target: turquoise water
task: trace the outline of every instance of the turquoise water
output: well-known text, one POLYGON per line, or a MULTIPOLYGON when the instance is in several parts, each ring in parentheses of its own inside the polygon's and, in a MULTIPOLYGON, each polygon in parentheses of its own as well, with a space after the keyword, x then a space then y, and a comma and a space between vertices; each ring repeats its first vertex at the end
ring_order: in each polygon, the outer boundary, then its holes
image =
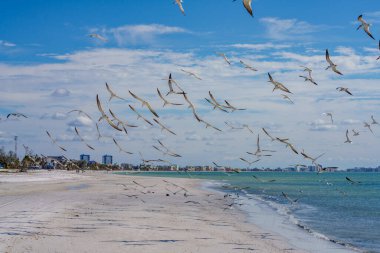
POLYGON ((229 174, 217 172, 192 172, 188 173, 168 172, 144 172, 136 175, 195 178, 213 180, 223 180, 228 186, 219 185, 218 190, 234 192, 238 191, 242 194, 253 194, 266 201, 270 204, 275 204, 279 208, 294 216, 299 226, 309 232, 323 234, 332 241, 345 245, 353 246, 369 252, 380 252, 380 173, 293 173, 269 172, 245 172, 229 174), (351 183, 345 179, 348 177, 354 181, 359 183, 351 183), (286 199, 282 194, 283 191, 291 200, 286 199), (289 201, 299 199, 294 203, 289 201), (243 192, 240 188, 244 188, 243 192))

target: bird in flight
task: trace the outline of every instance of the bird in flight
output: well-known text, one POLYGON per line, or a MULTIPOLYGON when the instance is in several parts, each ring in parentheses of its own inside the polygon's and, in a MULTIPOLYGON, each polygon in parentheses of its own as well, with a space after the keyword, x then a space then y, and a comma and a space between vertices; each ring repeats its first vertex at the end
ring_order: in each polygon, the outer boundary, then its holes
POLYGON ((231 63, 227 57, 224 53, 218 53, 218 52, 216 53, 224 58, 224 60, 229 64, 227 65, 231 65, 231 63))
POLYGON ((241 158, 239 159, 246 163, 250 166, 254 163, 258 162, 259 161, 261 160, 259 159, 253 161, 249 161, 243 158, 241 158))
POLYGON ((98 109, 100 112, 102 116, 99 119, 99 121, 103 119, 107 119, 106 120, 110 126, 119 131, 123 131, 123 129, 121 129, 113 123, 105 113, 101 105, 101 103, 99 99, 98 94, 96 96, 96 100, 98 109))
POLYGON ((141 118, 147 123, 152 126, 153 126, 153 123, 152 123, 139 113, 133 106, 129 105, 130 109, 137 114, 137 119, 141 118))
POLYGON ((349 137, 348 134, 349 132, 347 128, 346 133, 346 139, 345 143, 352 143, 352 142, 349 137))
POLYGON ((270 74, 269 72, 268 74, 269 80, 268 82, 272 83, 274 86, 273 90, 272 91, 272 92, 276 90, 277 89, 281 90, 288 93, 293 93, 291 92, 290 92, 288 88, 286 88, 283 84, 279 82, 274 80, 270 74))
POLYGON ((162 131, 165 130, 174 135, 177 135, 167 127, 165 126, 156 119, 154 118, 153 120, 160 126, 162 131))
POLYGON ((92 150, 96 150, 94 148, 87 143, 85 142, 84 138, 80 135, 78 130, 76 126, 75 128, 74 128, 77 135, 81 141, 85 143, 86 146, 92 150))
POLYGON ((132 96, 133 97, 138 100, 142 103, 142 106, 146 105, 152 114, 158 118, 159 118, 159 116, 154 110, 149 103, 150 102, 148 102, 141 98, 136 95, 130 91, 129 92, 132 96))
POLYGON ((63 151, 66 152, 67 150, 63 147, 57 144, 56 141, 46 129, 46 132, 48 136, 51 140, 53 144, 54 144, 58 147, 63 151))
MULTIPOLYGON (((249 14, 253 17, 253 11, 251 5, 252 0, 244 0, 242 1, 243 5, 249 14)), ((233 0, 234 3, 236 0, 233 0)))
POLYGON ((287 100, 292 104, 294 104, 294 103, 289 96, 285 95, 286 94, 281 94, 282 97, 287 100))
POLYGON ((115 145, 119 148, 119 152, 123 152, 127 154, 132 154, 134 153, 125 150, 121 147, 117 141, 113 138, 113 141, 115 145))
POLYGON ((327 113, 322 113, 322 115, 326 115, 326 116, 330 117, 331 123, 332 125, 334 123, 333 116, 331 112, 325 112, 327 113))
POLYGON ((244 108, 238 108, 233 106, 226 100, 224 100, 227 106, 224 107, 227 108, 231 109, 232 113, 233 112, 237 110, 247 110, 244 108))
POLYGON ((352 96, 353 95, 349 90, 348 88, 344 87, 338 87, 335 89, 341 92, 345 92, 350 95, 352 96))
POLYGON ((354 136, 359 136, 360 134, 360 132, 355 130, 356 129, 352 129, 353 135, 354 136))
POLYGON ((104 42, 105 42, 109 41, 104 37, 96 33, 92 33, 87 35, 89 36, 89 37, 98 39, 104 42))
MULTIPOLYGON (((378 47, 380 51, 380 39, 379 41, 379 44, 378 47)), ((379 60, 380 58, 380 56, 377 56, 379 57, 375 60, 379 60)))
POLYGON ((363 18, 363 15, 359 15, 357 20, 362 23, 357 27, 357 31, 358 30, 361 28, 363 28, 363 29, 367 35, 371 38, 375 40, 375 39, 372 35, 369 30, 370 26, 370 24, 366 22, 363 18))
POLYGON ((164 107, 169 104, 170 105, 175 105, 180 106, 178 105, 182 105, 184 104, 170 102, 166 99, 164 97, 161 93, 159 89, 157 87, 157 92, 159 96, 163 101, 164 102, 163 107, 164 107))
POLYGON ((247 69, 249 69, 253 71, 258 71, 258 70, 247 64, 241 60, 240 59, 240 63, 247 69))
POLYGON ((117 98, 125 101, 127 100, 119 96, 111 90, 111 89, 107 82, 105 83, 107 91, 111 94, 110 95, 109 101, 113 100, 111 99, 113 98, 117 98))
POLYGON ((371 123, 372 125, 377 124, 378 126, 379 123, 375 120, 373 115, 371 115, 372 122, 371 123))
POLYGON ((329 66, 325 68, 327 69, 326 70, 330 68, 336 73, 340 75, 344 75, 338 70, 336 69, 337 65, 332 62, 329 55, 328 49, 326 49, 326 53, 325 55, 327 63, 328 61, 329 66))
POLYGON ((8 119, 9 118, 13 116, 13 117, 17 117, 17 118, 21 117, 28 118, 27 116, 21 113, 9 113, 6 118, 8 119))
POLYGON ((371 125, 366 122, 364 122, 364 127, 368 128, 372 134, 374 134, 371 128, 371 125))
POLYGON ((175 0, 175 2, 178 6, 183 15, 185 15, 185 13, 184 9, 182 5, 183 1, 181 0, 175 0))
POLYGON ((300 75, 299 77, 306 79, 304 80, 305 82, 308 81, 314 84, 314 85, 318 85, 314 80, 311 75, 312 71, 313 70, 309 68, 304 66, 300 66, 305 69, 303 70, 307 72, 308 72, 308 76, 306 76, 300 75))
POLYGON ((182 69, 179 69, 183 72, 186 73, 191 76, 192 76, 197 79, 200 80, 202 80, 196 73, 192 72, 182 69))

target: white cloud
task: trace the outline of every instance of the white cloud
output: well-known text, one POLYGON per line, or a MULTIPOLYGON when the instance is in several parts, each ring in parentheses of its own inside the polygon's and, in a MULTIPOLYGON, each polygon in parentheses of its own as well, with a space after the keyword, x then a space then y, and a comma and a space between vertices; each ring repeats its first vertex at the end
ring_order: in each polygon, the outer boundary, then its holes
MULTIPOLYGON (((159 157, 152 149, 156 138, 165 139, 165 144, 185 157, 177 160, 179 164, 209 164, 213 161, 222 161, 224 156, 231 157, 231 166, 245 166, 238 158, 255 149, 256 137, 260 133, 261 146, 277 150, 273 158, 262 159, 256 166, 279 166, 294 163, 300 158, 290 153, 284 146, 270 140, 263 133, 260 127, 265 127, 272 135, 290 139, 298 149, 304 148, 313 154, 325 152, 334 157, 343 156, 348 157, 354 152, 368 159, 368 164, 374 164, 378 161, 374 150, 378 150, 379 142, 371 135, 363 134, 354 143, 368 142, 373 149, 351 150, 347 147, 334 149, 335 144, 344 142, 344 130, 340 123, 336 126, 329 125, 329 119, 318 120, 322 112, 333 111, 336 122, 362 115, 362 120, 370 120, 370 114, 379 119, 380 96, 377 76, 363 77, 358 74, 351 78, 349 73, 367 73, 376 69, 376 62, 372 57, 356 51, 346 55, 331 50, 332 57, 346 73, 344 77, 339 77, 324 69, 326 65, 323 53, 308 54, 296 53, 290 48, 284 48, 273 58, 252 59, 249 53, 243 51, 231 56, 232 65, 228 66, 222 58, 213 54, 202 56, 187 52, 175 52, 168 50, 149 50, 107 49, 85 50, 57 56, 58 62, 32 65, 20 65, 0 64, 2 83, 0 87, 0 108, 11 108, 31 116, 26 120, 1 122, 2 131, 18 134, 21 141, 37 152, 50 155, 60 154, 60 150, 51 143, 44 130, 49 130, 68 149, 67 156, 77 158, 86 148, 75 136, 72 126, 78 126, 81 134, 96 150, 91 152, 91 156, 99 161, 103 153, 112 153, 118 162, 128 161, 134 163, 139 163, 138 150, 148 157, 159 157), (128 128, 128 135, 114 130, 103 120, 99 125, 102 135, 117 138, 121 145, 136 154, 126 158, 115 147, 111 139, 105 138, 98 141, 94 122, 81 115, 71 114, 65 119, 57 112, 67 112, 74 109, 80 109, 88 113, 96 120, 100 117, 94 98, 98 93, 105 111, 111 108, 120 118, 138 126, 137 128, 128 128), (203 119, 223 130, 220 134, 196 121, 187 106, 162 107, 162 102, 156 93, 156 87, 165 93, 168 89, 165 79, 170 72, 185 90, 203 119), (128 94, 129 90, 148 100, 160 116, 160 121, 175 132, 176 136, 163 132, 157 127, 151 127, 140 119, 128 108, 129 103, 151 121, 152 114, 128 94), (249 109, 245 112, 224 113, 213 109, 203 101, 210 89, 220 103, 225 99, 237 106, 249 109), (272 92, 272 88, 267 82, 267 71, 274 71, 275 79, 286 84, 293 94, 294 105, 279 103, 282 99, 279 92, 272 92), (312 66, 318 86, 306 84, 298 75, 303 73, 300 65, 312 66), (359 94, 364 100, 349 100, 334 89, 339 86, 350 86, 355 94, 359 94), (109 96, 104 84, 107 80, 115 92, 132 101, 108 100, 109 96), (246 130, 229 131, 224 121, 232 122, 237 125, 248 124, 254 131, 254 135, 246 130), (259 71, 254 73, 243 68, 239 63, 240 58, 249 60, 259 71), (53 91, 63 88, 73 94, 60 99, 48 95, 53 91), (203 80, 198 80, 182 73, 178 64, 201 75, 203 80), (343 62, 353 60, 358 70, 352 70, 343 62)), ((166 98, 171 101, 185 103, 182 97, 172 94, 166 98)), ((355 165, 355 161, 348 159, 339 163, 355 165)), ((362 125, 357 125, 357 130, 363 131, 362 125)), ((4 144, 7 149, 12 149, 12 145, 4 144)))
POLYGON ((180 27, 173 26, 169 26, 158 24, 142 24, 138 25, 128 25, 112 28, 96 29, 91 29, 92 32, 95 32, 99 30, 102 34, 106 34, 113 38, 116 42, 120 46, 128 44, 139 44, 144 43, 142 44, 149 43, 147 44, 153 43, 158 36, 171 34, 192 33, 188 30, 180 27))
POLYGON ((259 21, 265 25, 266 29, 266 33, 269 38, 277 40, 297 40, 301 38, 306 38, 306 36, 317 31, 321 29, 321 26, 313 25, 308 23, 304 21, 300 21, 296 19, 282 19, 275 17, 268 17, 264 18, 261 18, 259 21))
POLYGON ((60 89, 56 89, 52 94, 51 92, 51 96, 56 97, 66 97, 70 96, 71 92, 68 90, 64 88, 58 88, 60 89))
POLYGON ((292 46, 288 44, 276 44, 268 42, 268 43, 250 44, 234 44, 230 46, 232 47, 242 49, 249 49, 259 51, 271 49, 280 49, 289 48, 292 46))
POLYGON ((0 40, 0 47, 14 47, 17 45, 15 44, 14 43, 2 40, 0 40))

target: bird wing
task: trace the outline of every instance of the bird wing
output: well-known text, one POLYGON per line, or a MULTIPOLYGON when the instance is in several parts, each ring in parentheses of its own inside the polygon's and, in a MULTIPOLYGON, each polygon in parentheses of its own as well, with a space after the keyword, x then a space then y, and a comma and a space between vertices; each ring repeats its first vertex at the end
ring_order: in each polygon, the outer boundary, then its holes
POLYGON ((252 0, 243 0, 243 4, 245 8, 252 17, 253 17, 253 13, 251 5, 252 0))
POLYGON ((132 96, 134 98, 138 100, 144 104, 148 103, 147 102, 133 93, 130 91, 129 92, 132 96))
POLYGON ((330 65, 334 65, 334 64, 331 60, 329 54, 328 49, 326 49, 326 55, 325 53, 326 60, 330 65))

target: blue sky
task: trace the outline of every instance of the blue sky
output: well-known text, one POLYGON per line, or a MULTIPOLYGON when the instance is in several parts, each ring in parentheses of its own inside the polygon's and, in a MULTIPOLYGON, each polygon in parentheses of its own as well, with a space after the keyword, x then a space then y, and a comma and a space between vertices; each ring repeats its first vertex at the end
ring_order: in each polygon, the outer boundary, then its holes
MULTIPOLYGON (((364 165, 377 166, 380 162, 374 151, 361 148, 367 145, 380 149, 379 137, 370 135, 365 130, 360 138, 351 145, 341 146, 347 128, 363 129, 363 121, 370 121, 371 114, 380 119, 380 92, 377 85, 380 77, 378 40, 372 40, 362 30, 356 31, 358 14, 363 14, 365 20, 372 24, 371 30, 376 39, 380 39, 380 3, 374 0, 356 1, 286 1, 262 0, 252 1, 254 18, 250 17, 240 1, 186 0, 182 3, 187 16, 182 15, 176 4, 169 0, 151 1, 15 1, 5 0, 0 2, 0 77, 2 81, 0 107, 1 118, 14 111, 27 113, 30 117, 26 120, 0 121, 0 142, 7 150, 12 148, 11 136, 18 134, 21 142, 31 146, 36 153, 59 153, 44 135, 44 130, 48 128, 64 144, 71 147, 67 155, 75 159, 81 153, 89 152, 98 162, 102 153, 114 153, 117 162, 128 161, 138 163, 138 155, 126 157, 115 150, 112 141, 103 140, 96 151, 87 150, 74 134, 73 126, 81 127, 87 141, 96 146, 94 122, 90 122, 79 115, 67 115, 67 111, 81 108, 96 118, 98 114, 94 101, 95 94, 100 94, 104 103, 118 113, 138 123, 124 102, 112 100, 109 104, 104 82, 109 82, 120 95, 128 98, 144 115, 151 116, 127 94, 129 89, 150 100, 164 118, 162 122, 181 132, 181 137, 174 138, 156 128, 150 129, 146 126, 130 131, 130 136, 123 136, 102 125, 103 130, 112 137, 117 138, 135 153, 142 150, 153 156, 161 156, 150 149, 156 138, 160 138, 179 150, 185 158, 174 162, 181 164, 209 164, 214 160, 222 164, 244 167, 238 158, 247 157, 245 152, 254 149, 255 138, 258 133, 265 144, 278 150, 277 158, 261 160, 256 166, 282 166, 294 163, 308 163, 279 145, 266 141, 260 129, 266 127, 280 136, 288 136, 298 147, 316 155, 325 151, 324 164, 345 167, 364 165), (222 134, 199 126, 186 108, 163 108, 155 92, 158 86, 163 92, 168 88, 163 80, 171 71, 189 93, 200 114, 225 130, 222 134), (235 112, 227 115, 214 111, 204 101, 210 89, 222 101, 226 99, 249 109, 245 112, 235 112), (279 92, 273 92, 267 81, 267 72, 271 72, 277 80, 289 86, 294 92, 295 105, 291 106, 282 100, 279 92), (344 76, 338 76, 325 69, 324 51, 327 47, 344 76), (300 64, 313 68, 313 75, 319 83, 318 87, 307 86, 299 76, 303 74, 300 64), (227 120, 237 125, 248 124, 256 130, 253 137, 242 131, 228 131, 223 122, 227 120), (181 72, 180 68, 194 71, 203 77, 204 81, 195 80, 181 72), (355 96, 348 98, 334 89, 339 86, 348 86, 355 96), (257 73, 250 73, 240 66, 241 59, 259 69, 257 73), (337 119, 333 125, 321 114, 332 110, 337 119), (87 36, 93 31, 107 38, 107 43, 87 36), (232 62, 230 67, 215 52, 225 52, 232 62), (238 141, 240 147, 231 153, 227 147, 236 146, 238 141), (209 152, 210 156, 206 158, 204 152, 209 152)), ((380 127, 372 129, 380 135, 380 127)), ((173 98, 181 103, 181 98, 173 98)))

